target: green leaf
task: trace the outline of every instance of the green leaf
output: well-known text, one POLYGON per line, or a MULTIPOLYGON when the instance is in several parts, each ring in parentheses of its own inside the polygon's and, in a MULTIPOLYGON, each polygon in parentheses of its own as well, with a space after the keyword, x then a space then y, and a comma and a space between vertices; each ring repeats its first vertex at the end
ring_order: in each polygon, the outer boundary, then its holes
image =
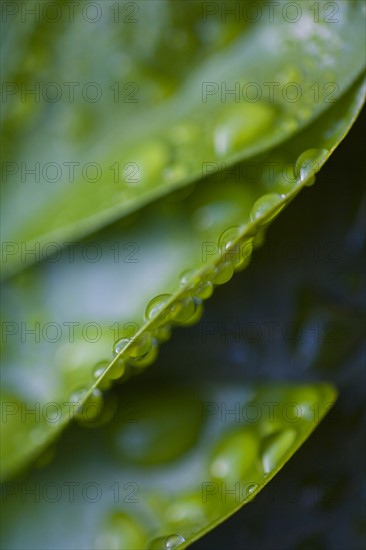
POLYGON ((185 548, 254 498, 309 436, 336 398, 336 390, 327 384, 296 386, 248 387, 228 386, 196 388, 153 385, 133 391, 128 390, 110 397, 113 411, 110 423, 96 430, 71 430, 65 437, 53 462, 44 464, 51 456, 45 457, 42 467, 25 480, 17 480, 3 484, 3 500, 6 504, 3 513, 2 547, 10 549, 21 548, 127 549, 134 550, 149 549, 185 548))
POLYGON ((295 138, 265 156, 253 160, 262 169, 267 165, 274 166, 274 179, 263 170, 261 180, 255 183, 228 181, 222 186, 222 173, 213 176, 195 188, 187 198, 173 202, 173 196, 144 211, 126 226, 118 224, 90 240, 64 250, 54 262, 45 262, 21 274, 6 284, 4 294, 4 342, 2 399, 7 421, 0 424, 5 443, 2 448, 2 478, 12 476, 37 457, 60 432, 87 399, 101 401, 100 389, 108 388, 115 379, 127 380, 130 375, 141 372, 156 358, 159 343, 169 338, 171 326, 193 324, 202 313, 202 301, 211 295, 213 287, 230 279, 234 271, 246 268, 252 249, 259 244, 266 226, 304 186, 314 182, 314 174, 348 131, 363 103, 364 87, 358 83, 337 105, 295 138), (112 360, 112 352, 116 339, 118 355, 112 360), (36 409, 33 417, 23 412, 28 408, 36 409), (283 169, 289 167, 290 181, 284 177, 283 169))
MULTIPOLYGON (((5 51, 9 57, 9 91, 6 95, 3 135, 9 149, 5 155, 3 197, 3 240, 14 248, 2 272, 10 274, 37 259, 37 254, 24 254, 24 249, 42 249, 51 241, 62 246, 83 236, 202 176, 204 163, 210 162, 215 169, 269 150, 310 124, 346 91, 363 69, 364 15, 361 1, 340 2, 335 23, 322 16, 319 21, 307 2, 299 0, 300 18, 274 3, 272 17, 269 2, 257 3, 263 15, 255 24, 250 16, 230 18, 223 24, 220 3, 213 4, 214 13, 207 2, 185 2, 174 0, 157 2, 102 2, 100 18, 93 26, 81 6, 75 7, 72 25, 65 15, 51 24, 44 21, 35 26, 33 18, 23 20, 20 9, 4 38, 5 51), (22 33, 19 48, 14 46, 19 26, 22 33), (39 85, 35 95, 25 93, 39 85), (80 55, 86 50, 94 53, 88 56, 80 55), (26 172, 35 168, 36 176, 26 172), (75 53, 70 64, 70 49, 75 53), (75 83, 73 96, 69 86, 75 83), (49 41, 49 49, 42 48, 49 41)), ((319 10, 328 14, 325 2, 319 2, 319 10)))

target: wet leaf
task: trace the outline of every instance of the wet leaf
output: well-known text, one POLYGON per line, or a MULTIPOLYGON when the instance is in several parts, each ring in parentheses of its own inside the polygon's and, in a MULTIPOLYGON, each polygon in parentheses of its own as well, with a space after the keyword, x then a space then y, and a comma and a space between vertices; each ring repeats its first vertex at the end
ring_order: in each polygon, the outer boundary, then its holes
POLYGON ((187 387, 149 385, 132 392, 128 390, 119 394, 112 420, 100 429, 88 430, 75 429, 67 434, 54 460, 24 480, 17 480, 3 484, 3 500, 6 504, 1 544, 10 550, 15 548, 136 549, 152 549, 185 548, 254 498, 309 436, 336 398, 336 392, 330 385, 322 384, 293 386, 275 385, 268 387, 220 385, 196 389, 187 387))
POLYGON ((327 2, 318 2, 319 14, 314 13, 307 1, 298 1, 295 13, 281 5, 256 2, 262 16, 254 17, 249 6, 233 3, 234 10, 242 9, 238 16, 222 18, 223 3, 187 2, 174 0, 154 2, 102 2, 92 14, 81 5, 74 6, 71 24, 64 4, 59 20, 51 13, 36 25, 33 18, 22 16, 22 8, 14 15, 6 15, 11 24, 4 35, 4 50, 9 57, 7 81, 5 87, 3 136, 7 146, 4 156, 3 177, 3 240, 14 245, 3 270, 3 274, 15 272, 37 258, 27 253, 20 262, 22 246, 32 250, 51 241, 64 246, 170 192, 201 178, 205 173, 203 164, 209 162, 213 170, 267 151, 300 131, 338 100, 363 69, 364 15, 362 2, 352 1, 338 3, 338 12, 333 18, 327 2), (21 38, 19 49, 13 47, 19 33, 21 38))

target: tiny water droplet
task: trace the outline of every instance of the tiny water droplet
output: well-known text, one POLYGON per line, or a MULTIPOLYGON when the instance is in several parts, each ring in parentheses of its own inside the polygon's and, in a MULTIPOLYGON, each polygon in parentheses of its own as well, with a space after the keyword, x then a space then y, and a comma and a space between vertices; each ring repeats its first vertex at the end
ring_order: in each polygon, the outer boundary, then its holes
POLYGON ((273 219, 279 212, 283 207, 282 202, 283 200, 280 194, 275 193, 271 193, 261 196, 255 203, 251 211, 250 217, 252 221, 256 221, 260 220, 265 217, 265 221, 267 222, 273 219), (273 210, 273 213, 268 217, 268 213, 273 210))
POLYGON ((155 539, 151 542, 149 546, 149 550, 171 550, 178 549, 179 545, 185 542, 184 537, 176 534, 172 534, 166 537, 160 537, 155 539))
POLYGON ((262 461, 264 472, 267 475, 277 468, 287 452, 291 447, 296 438, 296 431, 293 429, 286 429, 267 436, 262 446, 261 452, 262 454, 262 461))
MULTIPOLYGON (((145 312, 145 320, 148 321, 154 318, 159 315, 171 298, 171 294, 161 294, 152 299, 147 306, 145 312)), ((167 315, 168 318, 168 312, 167 315)))
POLYGON ((296 162, 296 166, 295 171, 297 177, 299 178, 301 182, 306 182, 306 185, 311 186, 315 181, 315 172, 318 171, 320 166, 329 152, 325 149, 309 149, 302 153, 299 157, 296 162))
POLYGON ((256 483, 253 483, 248 486, 247 491, 249 495, 254 493, 257 490, 258 486, 256 483))

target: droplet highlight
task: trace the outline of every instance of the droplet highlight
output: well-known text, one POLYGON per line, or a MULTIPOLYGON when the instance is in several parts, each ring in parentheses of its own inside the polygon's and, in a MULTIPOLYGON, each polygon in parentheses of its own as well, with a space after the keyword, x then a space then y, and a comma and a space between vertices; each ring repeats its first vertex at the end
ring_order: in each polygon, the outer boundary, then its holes
POLYGON ((295 173, 302 183, 308 186, 312 185, 315 181, 315 173, 319 170, 320 166, 326 157, 328 155, 329 151, 325 149, 309 149, 300 155, 300 156, 296 162, 295 173))
POLYGON ((282 196, 276 193, 271 193, 262 196, 254 204, 250 214, 250 218, 253 222, 262 220, 264 217, 266 222, 272 220, 282 209, 284 205, 282 204, 283 198, 282 196), (273 211, 270 216, 268 214, 273 211))

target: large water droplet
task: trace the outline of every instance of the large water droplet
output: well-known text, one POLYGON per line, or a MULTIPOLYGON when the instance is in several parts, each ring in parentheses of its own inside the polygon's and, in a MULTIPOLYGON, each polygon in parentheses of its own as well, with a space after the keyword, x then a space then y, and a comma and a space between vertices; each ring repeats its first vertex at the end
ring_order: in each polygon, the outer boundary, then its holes
MULTIPOLYGON (((171 298, 171 294, 161 294, 152 299, 147 306, 145 312, 145 320, 148 321, 154 318, 162 312, 171 298)), ((166 317, 168 317, 168 313, 167 311, 166 317)))
POLYGON ((198 279, 197 271, 195 270, 186 270, 181 273, 180 278, 180 286, 189 288, 189 287, 195 283, 198 279))
POLYGON ((120 378, 125 374, 126 370, 126 363, 123 359, 119 358, 115 360, 111 366, 106 374, 106 378, 109 382, 110 381, 116 380, 120 378))
POLYGON ((93 389, 92 391, 84 403, 77 410, 75 414, 75 418, 79 423, 86 424, 93 422, 95 423, 101 416, 102 412, 103 404, 103 396, 102 392, 98 389, 93 389))
POLYGON ((181 544, 185 542, 184 537, 176 534, 172 534, 165 537, 160 537, 152 541, 149 546, 149 550, 171 550, 178 549, 181 544))
POLYGON ((139 368, 144 368, 148 366, 154 362, 158 354, 159 348, 158 341, 156 338, 152 338, 150 347, 146 353, 142 355, 134 356, 128 356, 127 362, 130 367, 139 368))
POLYGON ((159 343, 163 343, 168 341, 169 340, 171 336, 172 330, 169 324, 162 324, 153 330, 152 335, 157 339, 159 343))
POLYGON ((283 202, 283 197, 276 193, 272 193, 261 196, 255 203, 251 211, 250 217, 252 221, 258 221, 265 217, 265 221, 267 222, 273 219, 280 211, 283 207, 282 200, 283 202), (269 217, 268 213, 272 211, 273 211, 269 217))
POLYGON ((262 455, 262 461, 264 473, 268 474, 277 468, 287 453, 290 449, 296 438, 296 431, 293 429, 286 429, 268 436, 263 443, 261 451, 262 455))
POLYGON ((210 466, 211 475, 215 478, 227 481, 237 481, 241 480, 246 472, 252 468, 258 455, 259 447, 258 439, 251 429, 240 428, 242 429, 233 431, 226 435, 218 444, 213 453, 210 466))
POLYGON ((328 154, 328 150, 324 149, 309 149, 300 155, 300 156, 296 162, 296 166, 295 171, 297 177, 299 178, 301 182, 306 182, 306 185, 312 185, 315 181, 315 172, 319 170, 320 166, 328 154))
POLYGON ((186 297, 174 303, 171 307, 170 312, 170 316, 172 321, 178 324, 184 324, 189 321, 189 319, 194 315, 196 308, 195 300, 191 297, 186 297))
POLYGON ((211 278, 211 282, 216 285, 224 284, 229 281, 232 277, 234 272, 234 266, 232 262, 226 261, 218 264, 211 278))
POLYGON ((214 145, 217 156, 223 156, 238 152, 246 146, 252 143, 254 138, 265 132, 273 120, 275 112, 271 106, 264 103, 236 103, 234 104, 226 104, 220 115, 220 119, 214 131, 214 145))

